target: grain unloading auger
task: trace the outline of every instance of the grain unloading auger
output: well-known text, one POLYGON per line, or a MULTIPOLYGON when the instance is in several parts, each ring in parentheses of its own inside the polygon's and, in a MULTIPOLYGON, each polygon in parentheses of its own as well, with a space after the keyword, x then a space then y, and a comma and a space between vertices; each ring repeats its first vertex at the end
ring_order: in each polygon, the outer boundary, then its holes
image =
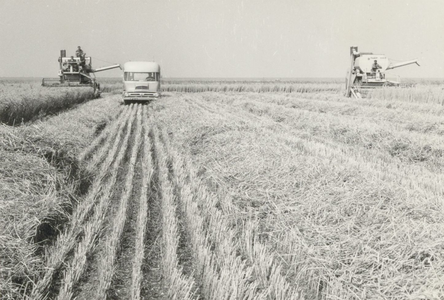
POLYGON ((61 50, 61 54, 58 61, 60 69, 58 74, 59 78, 43 78, 42 82, 42 86, 51 87, 93 87, 95 95, 100 95, 100 85, 96 80, 94 73, 100 72, 117 68, 121 68, 120 64, 113 65, 96 69, 92 69, 92 58, 83 54, 83 52, 75 58, 74 56, 68 57, 66 55, 66 50, 61 50))
POLYGON ((413 60, 392 64, 389 59, 384 55, 369 53, 362 53, 358 52, 358 47, 350 47, 350 67, 346 79, 346 96, 349 97, 362 98, 369 90, 386 86, 399 86, 400 84, 399 78, 397 81, 386 79, 385 71, 413 64, 419 65, 418 60, 413 60))

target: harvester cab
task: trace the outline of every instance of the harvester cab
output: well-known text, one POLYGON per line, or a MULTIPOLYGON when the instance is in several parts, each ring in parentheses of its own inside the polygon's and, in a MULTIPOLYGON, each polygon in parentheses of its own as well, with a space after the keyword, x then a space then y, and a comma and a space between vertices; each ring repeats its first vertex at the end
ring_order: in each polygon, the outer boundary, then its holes
POLYGON ((58 79, 52 78, 43 78, 42 82, 42 86, 51 87, 87 87, 89 86, 93 88, 96 95, 100 95, 100 85, 96 80, 94 73, 117 68, 121 68, 120 64, 113 65, 96 69, 92 69, 92 58, 82 53, 82 54, 75 57, 74 56, 66 57, 66 50, 61 50, 60 56, 58 60, 59 64, 59 68, 58 79))
POLYGON ((386 86, 400 86, 400 80, 391 80, 386 77, 386 71, 392 69, 405 66, 412 64, 420 65, 417 60, 413 60, 397 63, 392 63, 385 55, 369 53, 364 53, 358 52, 358 47, 354 46, 350 48, 350 67, 347 73, 346 82, 346 96, 349 97, 362 98, 369 90, 386 86))

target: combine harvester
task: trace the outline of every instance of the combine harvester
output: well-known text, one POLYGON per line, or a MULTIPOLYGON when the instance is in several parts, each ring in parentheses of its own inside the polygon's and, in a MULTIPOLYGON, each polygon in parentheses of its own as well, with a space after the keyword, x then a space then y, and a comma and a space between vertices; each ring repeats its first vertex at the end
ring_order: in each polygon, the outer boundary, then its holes
POLYGON ((350 47, 350 68, 347 73, 346 82, 346 92, 345 96, 349 97, 362 98, 369 90, 386 86, 399 86, 400 82, 399 78, 395 81, 386 79, 385 71, 417 63, 419 67, 419 64, 417 60, 408 61, 392 64, 388 58, 384 55, 378 54, 358 52, 358 47, 350 47))
POLYGON ((61 50, 61 54, 58 60, 60 69, 58 75, 60 79, 52 78, 43 78, 42 82, 42 86, 49 87, 91 87, 94 89, 94 93, 98 98, 100 95, 100 85, 96 80, 94 72, 95 73, 117 68, 121 68, 119 64, 109 66, 96 69, 92 69, 92 58, 83 54, 83 51, 77 53, 77 57, 66 57, 66 50, 61 50))

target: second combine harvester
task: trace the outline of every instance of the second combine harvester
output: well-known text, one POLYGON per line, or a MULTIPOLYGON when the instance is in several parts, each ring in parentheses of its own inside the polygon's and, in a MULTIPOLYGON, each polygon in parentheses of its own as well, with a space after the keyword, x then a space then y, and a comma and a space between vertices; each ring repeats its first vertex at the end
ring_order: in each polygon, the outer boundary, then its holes
POLYGON ((385 71, 405 66, 416 63, 419 67, 418 61, 416 60, 407 61, 393 64, 385 55, 369 53, 358 52, 358 47, 354 46, 350 48, 350 67, 347 73, 346 82, 346 96, 349 97, 361 98, 369 90, 386 86, 399 86, 400 82, 386 79, 385 71))

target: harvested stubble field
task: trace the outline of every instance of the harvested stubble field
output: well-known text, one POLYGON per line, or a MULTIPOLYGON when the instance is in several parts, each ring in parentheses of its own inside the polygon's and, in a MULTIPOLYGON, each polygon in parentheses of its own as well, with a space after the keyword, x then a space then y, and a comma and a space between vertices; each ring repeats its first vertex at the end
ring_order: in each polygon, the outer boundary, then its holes
MULTIPOLYGON (((106 96, 46 121, 40 127, 51 133, 48 123, 61 124, 65 119, 80 120, 94 109, 105 109, 94 124, 77 125, 84 129, 83 141, 72 142, 70 149, 80 172, 88 175, 88 184, 80 191, 70 175, 61 186, 53 187, 53 202, 61 202, 68 185, 72 185, 72 208, 60 219, 63 223, 34 256, 34 262, 17 255, 0 267, 9 267, 10 273, 22 263, 36 272, 24 271, 0 287, 12 298, 24 294, 30 299, 310 299, 441 299, 444 295, 444 218, 443 214, 444 178, 444 109, 440 101, 396 98, 393 91, 387 99, 348 99, 335 92, 292 93, 286 92, 202 92, 197 93, 165 92, 162 98, 149 104, 118 105, 119 96, 106 96)), ((38 141, 25 125, 7 131, 11 141, 2 147, 10 156, 22 143, 11 138, 38 141)), ((58 130, 70 136, 69 125, 58 130)), ((20 240, 21 245, 30 247, 28 240, 20 240)))

